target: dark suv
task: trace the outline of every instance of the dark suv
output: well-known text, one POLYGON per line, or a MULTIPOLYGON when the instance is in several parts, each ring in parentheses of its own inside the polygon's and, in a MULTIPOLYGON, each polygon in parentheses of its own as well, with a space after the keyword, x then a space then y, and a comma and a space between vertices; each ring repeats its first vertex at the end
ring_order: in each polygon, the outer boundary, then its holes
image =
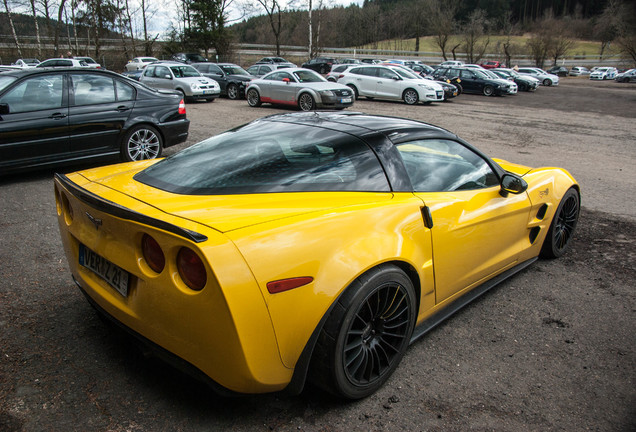
POLYGON ((566 67, 560 66, 555 66, 546 71, 547 72, 561 77, 565 77, 569 75, 569 71, 566 67))
POLYGON ((310 60, 302 65, 301 67, 313 70, 321 74, 326 74, 331 71, 332 65, 336 63, 336 58, 331 58, 319 57, 310 60))

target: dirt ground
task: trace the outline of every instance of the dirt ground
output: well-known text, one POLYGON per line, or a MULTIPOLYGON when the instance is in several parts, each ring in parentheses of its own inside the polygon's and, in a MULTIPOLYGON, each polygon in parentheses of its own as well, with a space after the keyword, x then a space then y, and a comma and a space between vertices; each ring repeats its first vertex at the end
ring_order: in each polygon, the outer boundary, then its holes
MULTIPOLYGON (((495 157, 533 166, 563 166, 581 183, 583 209, 572 249, 560 260, 538 262, 455 315, 409 348, 398 370, 381 390, 365 400, 349 403, 336 400, 309 386, 296 398, 283 393, 226 399, 215 396, 208 388, 155 359, 145 357, 129 339, 99 319, 72 282, 59 239, 50 171, 0 178, 0 431, 293 431, 534 431, 555 430, 636 431, 636 210, 632 198, 636 183, 636 85, 566 78, 556 87, 505 97, 461 96, 452 102, 412 107, 400 103, 359 100, 351 110, 415 118, 445 127, 495 157)), ((285 111, 278 108, 249 108, 246 102, 221 99, 211 103, 187 104, 192 136, 186 144, 167 150, 166 155, 204 138, 265 115, 285 111)))

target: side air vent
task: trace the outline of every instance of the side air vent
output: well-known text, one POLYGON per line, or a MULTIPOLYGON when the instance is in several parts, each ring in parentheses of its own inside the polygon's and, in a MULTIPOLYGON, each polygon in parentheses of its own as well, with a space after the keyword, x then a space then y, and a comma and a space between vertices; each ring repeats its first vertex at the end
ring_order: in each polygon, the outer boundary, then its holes
POLYGON ((543 204, 539 209, 537 213, 536 218, 539 220, 543 220, 546 214, 548 207, 548 205, 547 204, 543 204))
POLYGON ((541 229, 540 227, 535 227, 530 230, 529 239, 531 244, 535 244, 534 243, 541 229))

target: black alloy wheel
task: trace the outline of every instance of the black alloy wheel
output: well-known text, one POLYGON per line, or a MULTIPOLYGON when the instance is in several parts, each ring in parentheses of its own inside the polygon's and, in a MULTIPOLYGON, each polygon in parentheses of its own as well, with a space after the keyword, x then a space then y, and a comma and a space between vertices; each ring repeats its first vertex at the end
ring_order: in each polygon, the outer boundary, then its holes
POLYGON ((378 390, 386 381, 398 366, 410 342, 416 316, 415 292, 411 281, 402 270, 395 266, 387 264, 374 269, 357 279, 344 293, 333 310, 319 337, 315 361, 312 361, 312 379, 316 384, 337 395, 350 399, 358 399, 368 396, 378 390))
POLYGON ((486 85, 483 89, 483 94, 486 96, 492 96, 494 93, 494 88, 490 85, 486 85))
POLYGON ((558 258, 564 254, 571 242, 577 224, 580 211, 580 198, 577 190, 571 187, 564 196, 558 206, 547 234, 542 247, 541 256, 547 258, 558 258))

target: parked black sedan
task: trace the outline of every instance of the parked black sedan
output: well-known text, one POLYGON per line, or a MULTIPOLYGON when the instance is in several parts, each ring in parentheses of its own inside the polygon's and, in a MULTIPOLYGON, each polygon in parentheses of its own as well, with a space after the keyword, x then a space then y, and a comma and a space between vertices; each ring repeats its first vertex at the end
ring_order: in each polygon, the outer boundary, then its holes
POLYGON ((514 81, 517 85, 519 91, 534 91, 538 88, 539 84, 539 80, 533 77, 527 75, 523 75, 518 73, 512 69, 504 68, 498 68, 494 69, 489 70, 502 78, 507 79, 514 81))
POLYGON ((55 68, 45 69, 36 68, 0 73, 0 174, 52 166, 81 161, 97 161, 120 158, 125 161, 131 161, 158 158, 163 148, 183 142, 188 138, 189 125, 182 96, 171 91, 157 91, 113 72, 88 68, 55 68))
POLYGON ((554 66, 546 71, 548 72, 548 73, 556 75, 560 77, 566 77, 569 75, 569 71, 566 67, 560 66, 554 66))
POLYGON ((313 70, 321 74, 326 74, 330 72, 333 65, 337 63, 335 58, 320 57, 311 59, 307 62, 303 63, 301 67, 313 70))
POLYGON ((436 79, 448 79, 452 80, 459 77, 461 81, 461 85, 464 93, 481 93, 487 96, 513 94, 517 93, 517 85, 513 82, 502 79, 497 79, 491 78, 482 70, 474 68, 458 67, 439 67, 433 72, 432 76, 436 79))
POLYGON ((203 75, 218 82, 221 89, 221 94, 233 100, 245 97, 245 90, 249 82, 256 77, 251 75, 241 67, 235 64, 229 63, 207 63, 196 63, 190 64, 195 68, 203 75))

